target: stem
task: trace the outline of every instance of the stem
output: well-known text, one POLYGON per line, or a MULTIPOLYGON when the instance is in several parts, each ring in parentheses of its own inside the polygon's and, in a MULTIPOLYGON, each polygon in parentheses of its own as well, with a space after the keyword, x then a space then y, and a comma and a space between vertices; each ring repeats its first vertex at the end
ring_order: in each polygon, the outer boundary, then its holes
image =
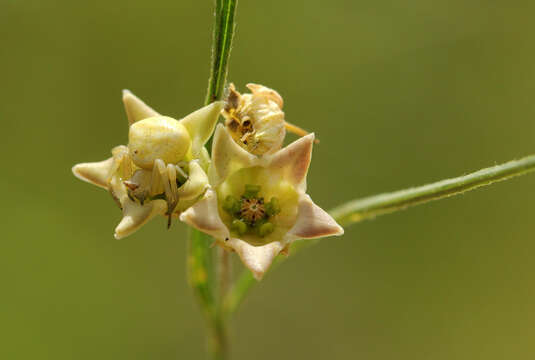
POLYGON ((206 236, 202 233, 190 227, 189 233, 189 237, 188 259, 187 263, 188 269, 188 278, 189 284, 192 288, 198 300, 204 315, 208 320, 215 315, 216 311, 214 293, 212 292, 215 272, 212 259, 212 255, 209 249, 211 241, 210 237, 206 236))
POLYGON ((230 53, 235 27, 234 20, 237 0, 216 0, 216 6, 215 23, 213 35, 212 57, 211 70, 205 104, 207 105, 222 98, 224 88, 226 81, 228 69, 228 60, 230 53))
MULTIPOLYGON (((245 298, 246 295, 251 288, 257 283, 256 279, 252 276, 251 272, 247 270, 243 270, 241 274, 235 282, 224 300, 223 306, 223 310, 226 315, 232 314, 239 306, 245 298)), ((277 257, 272 267, 276 265, 279 261, 280 257, 277 257)))
POLYGON ((231 265, 230 253, 224 249, 218 246, 219 268, 218 269, 218 288, 219 300, 223 299, 227 292, 230 284, 232 270, 231 265))
POLYGON ((347 225, 384 214, 406 209, 407 207, 425 203, 430 201, 437 200, 455 195, 497 182, 528 173, 535 170, 535 155, 531 155, 518 160, 514 160, 503 164, 483 169, 467 175, 445 180, 422 186, 355 200, 340 206, 330 211, 331 215, 342 225, 347 225))
POLYGON ((219 311, 218 313, 212 320, 211 335, 210 340, 211 358, 215 360, 223 360, 228 359, 228 344, 227 325, 225 319, 219 311))
MULTIPOLYGON (((535 155, 530 155, 519 160, 515 160, 502 164, 480 170, 470 174, 417 187, 351 201, 330 211, 335 220, 343 225, 349 225, 366 219, 370 219, 380 215, 402 210, 410 206, 421 204, 463 193, 490 184, 535 171, 535 155)), ((250 290, 257 282, 248 270, 244 270, 227 295, 224 302, 224 311, 230 314, 235 311, 250 290)), ((319 240, 302 240, 292 244, 290 252, 292 256, 303 249, 316 244, 319 240)), ((278 256, 272 267, 279 264, 286 258, 278 256)))
MULTIPOLYGON (((195 293, 208 324, 210 331, 210 343, 212 359, 228 359, 228 345, 226 320, 221 309, 222 295, 217 289, 223 291, 227 287, 225 279, 228 267, 223 264, 219 271, 217 271, 210 247, 213 242, 211 237, 191 228, 189 236, 189 248, 188 265, 189 282, 195 293)), ((237 0, 216 0, 215 17, 215 23, 213 35, 211 68, 205 105, 222 98, 228 70, 228 63, 235 26, 234 19, 237 0)))
POLYGON ((195 294, 208 325, 210 334, 209 343, 210 352, 213 359, 226 359, 228 351, 228 345, 226 333, 226 328, 220 308, 220 300, 216 297, 214 289, 216 286, 215 280, 217 271, 210 247, 213 240, 208 236, 190 227, 189 241, 188 270, 188 277, 189 283, 195 294))

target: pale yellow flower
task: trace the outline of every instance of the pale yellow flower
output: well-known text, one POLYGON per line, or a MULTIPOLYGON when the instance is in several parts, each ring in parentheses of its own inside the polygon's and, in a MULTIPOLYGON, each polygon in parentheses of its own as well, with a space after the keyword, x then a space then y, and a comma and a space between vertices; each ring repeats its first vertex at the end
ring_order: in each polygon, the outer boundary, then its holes
POLYGON ((211 165, 209 171, 210 187, 205 193, 202 199, 181 214, 179 219, 214 237, 218 244, 227 249, 236 251, 244 263, 253 273, 257 280, 261 278, 278 254, 285 251, 292 242, 298 239, 308 239, 343 234, 343 228, 337 224, 333 218, 314 203, 306 192, 306 177, 311 159, 314 135, 310 134, 271 154, 256 155, 252 154, 236 143, 227 129, 222 125, 218 125, 214 137, 211 165))
POLYGON ((202 196, 208 186, 206 171, 209 161, 209 157, 204 145, 211 135, 222 107, 222 102, 213 103, 194 112, 179 121, 159 114, 126 89, 123 93, 123 100, 129 123, 129 144, 115 147, 112 151, 112 157, 101 162, 83 163, 75 165, 72 170, 75 176, 109 191, 123 212, 123 218, 115 230, 115 237, 119 239, 131 234, 153 217, 157 215, 167 215, 170 226, 171 217, 176 217, 202 196))
POLYGON ((229 87, 229 93, 222 114, 226 119, 225 124, 236 143, 254 155, 270 154, 281 148, 286 133, 284 112, 282 111, 283 103, 282 97, 274 90, 261 85, 251 83, 246 86, 253 93, 240 94, 231 83, 229 87))

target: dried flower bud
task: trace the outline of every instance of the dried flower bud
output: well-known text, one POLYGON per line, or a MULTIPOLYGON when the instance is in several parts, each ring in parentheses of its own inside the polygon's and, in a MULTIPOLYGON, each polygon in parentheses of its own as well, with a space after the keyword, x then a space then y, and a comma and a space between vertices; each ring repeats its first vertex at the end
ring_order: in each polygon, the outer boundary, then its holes
POLYGON ((233 139, 244 149, 253 154, 258 156, 273 153, 281 148, 286 132, 285 126, 284 113, 281 109, 283 105, 283 98, 274 90, 258 84, 247 84, 247 87, 251 90, 252 94, 240 94, 235 88, 232 83, 229 87, 229 93, 226 100, 226 105, 222 113, 226 120, 225 124, 233 139))

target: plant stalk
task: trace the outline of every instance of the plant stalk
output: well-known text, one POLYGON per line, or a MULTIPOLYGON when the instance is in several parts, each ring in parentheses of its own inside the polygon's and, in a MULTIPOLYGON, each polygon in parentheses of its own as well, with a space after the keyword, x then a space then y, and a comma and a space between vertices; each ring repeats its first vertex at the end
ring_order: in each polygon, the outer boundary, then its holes
MULTIPOLYGON (((211 246, 214 240, 209 236, 191 228, 189 238, 188 273, 190 284, 194 291, 209 327, 209 341, 211 358, 221 360, 228 359, 228 342, 226 318, 222 311, 222 291, 227 288, 226 282, 228 281, 228 262, 219 265, 215 263, 221 261, 224 257, 213 257, 211 246)), ((207 93, 205 100, 205 105, 222 99, 228 71, 228 63, 235 27, 234 20, 237 0, 216 0, 215 9, 215 21, 212 45, 211 67, 207 93)))
POLYGON ((342 225, 349 225, 367 219, 371 219, 377 216, 402 210, 412 206, 456 195, 517 176, 531 172, 535 170, 535 154, 523 158, 487 168, 459 177, 444 180, 418 187, 373 196, 361 199, 354 200, 331 210, 330 214, 342 225))
POLYGON ((228 329, 228 325, 226 321, 221 312, 217 312, 219 313, 212 319, 212 325, 210 329, 211 335, 209 340, 210 342, 210 350, 211 358, 215 360, 227 360, 229 357, 228 329))
POLYGON ((226 81, 228 70, 228 61, 230 54, 235 27, 234 19, 235 15, 237 0, 216 0, 215 23, 213 35, 212 50, 211 71, 208 84, 207 94, 205 100, 205 106, 222 98, 226 81))

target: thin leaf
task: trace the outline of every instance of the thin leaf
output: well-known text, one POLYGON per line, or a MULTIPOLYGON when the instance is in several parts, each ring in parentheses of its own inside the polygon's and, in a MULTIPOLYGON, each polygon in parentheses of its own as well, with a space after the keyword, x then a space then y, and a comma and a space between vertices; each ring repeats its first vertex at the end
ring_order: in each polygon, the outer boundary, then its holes
POLYGON ((412 206, 456 195, 517 176, 525 174, 535 170, 535 154, 518 160, 514 160, 503 164, 483 169, 467 175, 445 180, 422 186, 355 200, 342 205, 330 211, 331 215, 342 225, 349 225, 366 219, 370 219, 380 215, 402 210, 412 206))

